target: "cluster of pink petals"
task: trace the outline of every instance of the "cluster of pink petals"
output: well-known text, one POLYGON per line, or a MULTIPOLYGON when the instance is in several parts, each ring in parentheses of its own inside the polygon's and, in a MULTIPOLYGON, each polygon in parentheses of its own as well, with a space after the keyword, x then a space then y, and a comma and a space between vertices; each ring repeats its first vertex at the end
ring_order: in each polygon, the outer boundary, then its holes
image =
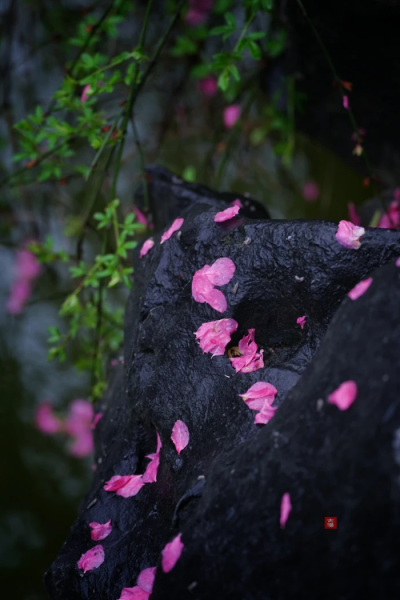
POLYGON ((258 353, 258 346, 254 340, 255 336, 255 329, 248 329, 248 335, 243 337, 239 342, 238 347, 242 356, 230 358, 231 363, 236 372, 247 373, 252 372, 264 367, 263 356, 263 349, 258 353))
POLYGON ((359 249, 361 245, 360 238, 362 236, 365 234, 365 228, 354 225, 350 222, 345 220, 341 220, 339 224, 338 229, 335 235, 337 240, 340 244, 346 248, 351 249, 359 249))
POLYGON ((391 203, 389 207, 385 213, 381 217, 377 227, 380 228, 398 228, 400 224, 400 205, 399 201, 395 199, 391 203))
POLYGON ((188 25, 192 27, 195 27, 202 24, 207 20, 208 16, 212 9, 215 0, 190 0, 189 5, 189 10, 185 16, 185 20, 188 25))
POLYGON ((217 213, 214 218, 215 223, 216 222, 223 222, 231 219, 239 213, 240 207, 236 205, 217 213))
POLYGON ((144 242, 144 243, 140 251, 139 256, 141 258, 146 255, 149 251, 154 245, 154 241, 151 237, 144 242))
POLYGON ((93 440, 92 425, 94 413, 92 404, 86 400, 81 400, 79 399, 72 402, 69 410, 69 414, 65 423, 65 430, 67 434, 71 436, 73 442, 69 450, 72 455, 78 457, 85 457, 93 451, 93 440))
POLYGON ((105 539, 111 533, 112 529, 111 521, 110 519, 107 523, 103 524, 98 523, 94 522, 89 523, 89 527, 92 529, 91 534, 91 539, 95 541, 99 541, 105 539))
POLYGON ((288 519, 290 513, 292 508, 291 502, 290 495, 289 493, 285 493, 282 498, 281 502, 280 513, 280 524, 281 528, 284 528, 288 519))
POLYGON ((86 84, 88 85, 84 86, 81 96, 81 100, 80 98, 81 103, 85 102, 88 99, 90 95, 91 88, 90 84, 86 84))
POLYGON ((358 391, 357 386, 355 382, 351 380, 344 382, 333 392, 329 395, 327 401, 332 404, 336 405, 341 411, 346 410, 352 405, 355 400, 357 396, 358 391))
POLYGON ((238 206, 239 208, 243 208, 243 204, 242 203, 240 200, 241 199, 236 199, 230 204, 233 206, 238 206))
POLYGON ((217 92, 217 79, 212 76, 208 76, 198 81, 197 85, 197 89, 198 89, 200 93, 207 97, 213 97, 217 92))
POLYGON ((241 111, 241 109, 239 105, 230 105, 224 109, 223 118, 224 124, 227 129, 229 129, 233 127, 236 123, 240 117, 241 111))
POLYGON ((157 431, 157 447, 156 452, 148 455, 145 457, 150 459, 150 463, 148 464, 146 469, 142 477, 144 483, 151 483, 156 482, 157 478, 158 469, 160 460, 160 452, 162 445, 160 437, 157 431))
POLYGON ((177 420, 174 425, 172 430, 171 439, 173 442, 179 455, 183 449, 188 445, 189 441, 189 431, 187 426, 182 420, 177 420))
POLYGON ((277 389, 272 384, 265 382, 258 382, 253 384, 245 394, 238 395, 243 398, 247 405, 252 410, 259 411, 256 416, 254 422, 257 424, 266 424, 275 415, 276 408, 271 406, 277 393, 277 389))
POLYGON ((301 329, 303 330, 304 327, 306 322, 306 317, 304 316, 302 316, 297 318, 296 323, 300 325, 301 329))
POLYGON ((361 281, 348 293, 348 295, 352 300, 356 300, 366 292, 372 283, 373 282, 373 278, 371 277, 361 281))
POLYGON ((85 573, 99 567, 104 561, 105 556, 104 554, 104 550, 102 545, 97 545, 82 555, 77 564, 79 569, 83 569, 84 573, 85 573))
POLYGON ((167 544, 162 551, 162 560, 161 558, 162 569, 165 574, 171 571, 179 559, 183 550, 184 546, 181 540, 181 535, 183 534, 178 534, 171 542, 167 544))
POLYGON ((35 419, 35 425, 42 433, 47 434, 54 434, 59 432, 63 430, 63 423, 54 413, 53 408, 50 403, 46 402, 41 403, 36 412, 35 419))
POLYGON ((17 252, 15 267, 16 277, 11 288, 10 295, 7 304, 7 311, 11 314, 20 314, 25 304, 30 297, 33 280, 38 277, 41 271, 41 267, 33 253, 25 249, 22 249, 17 252))
POLYGON ((206 265, 195 273, 192 282, 192 295, 195 301, 202 303, 207 303, 218 312, 223 313, 227 308, 227 302, 225 297, 221 291, 215 289, 214 286, 221 286, 227 284, 233 277, 235 270, 235 266, 232 260, 228 258, 220 258, 215 261, 212 266, 206 265))
POLYGON ((121 595, 119 600, 148 600, 152 592, 155 577, 156 567, 152 567, 143 570, 139 575, 137 581, 137 585, 131 588, 123 588, 121 595))
POLYGON ((69 453, 77 457, 85 457, 93 451, 93 435, 92 430, 101 418, 102 413, 98 413, 93 421, 93 407, 89 401, 79 399, 72 402, 69 408, 69 412, 67 418, 63 420, 59 418, 55 415, 52 407, 47 401, 40 404, 36 412, 35 419, 35 425, 42 433, 49 434, 54 434, 62 432, 66 433, 72 440, 72 444, 69 449, 69 453))
POLYGON ((180 229, 184 221, 184 219, 182 218, 178 218, 174 220, 174 221, 167 231, 162 234, 161 239, 161 244, 168 240, 173 234, 174 233, 180 229))
POLYGON ((225 353, 225 349, 231 338, 231 334, 237 330, 239 324, 233 319, 223 319, 202 324, 195 334, 197 339, 201 341, 199 344, 204 353, 210 353, 214 356, 220 356, 225 353))
POLYGON ((317 200, 320 194, 320 190, 318 184, 313 181, 309 181, 304 184, 304 185, 302 189, 302 196, 305 200, 309 202, 313 202, 317 200))
POLYGON ((160 459, 160 452, 162 445, 160 437, 157 431, 157 445, 156 452, 145 457, 151 459, 143 475, 115 475, 108 481, 104 484, 103 489, 108 492, 116 492, 117 495, 126 498, 135 496, 145 484, 155 482, 157 479, 157 475, 160 459))

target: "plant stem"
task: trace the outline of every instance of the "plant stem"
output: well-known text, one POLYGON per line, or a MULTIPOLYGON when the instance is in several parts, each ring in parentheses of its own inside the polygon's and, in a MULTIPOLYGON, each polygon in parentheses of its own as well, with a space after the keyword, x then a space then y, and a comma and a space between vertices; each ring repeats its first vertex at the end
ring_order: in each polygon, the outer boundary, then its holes
POLYGON ((144 152, 140 140, 136 126, 135 120, 133 114, 131 121, 139 158, 141 173, 144 192, 145 207, 148 209, 150 208, 148 189, 148 187, 145 169, 144 152))

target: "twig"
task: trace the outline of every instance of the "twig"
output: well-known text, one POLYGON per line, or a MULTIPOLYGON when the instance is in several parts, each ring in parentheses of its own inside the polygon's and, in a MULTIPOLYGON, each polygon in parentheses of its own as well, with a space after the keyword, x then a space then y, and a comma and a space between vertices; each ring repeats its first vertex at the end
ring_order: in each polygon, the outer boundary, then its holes
POLYGON ((132 115, 131 122, 137 149, 139 158, 141 174, 144 192, 145 207, 149 210, 150 207, 148 190, 148 186, 145 169, 144 153, 138 133, 136 126, 134 115, 132 115))

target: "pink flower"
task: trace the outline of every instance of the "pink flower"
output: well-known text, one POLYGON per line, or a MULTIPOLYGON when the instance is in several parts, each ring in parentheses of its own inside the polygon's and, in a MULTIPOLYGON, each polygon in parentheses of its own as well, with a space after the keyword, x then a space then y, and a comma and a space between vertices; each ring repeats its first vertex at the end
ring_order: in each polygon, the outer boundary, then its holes
POLYGON ((89 571, 99 567, 104 561, 104 550, 102 545, 97 545, 82 555, 77 564, 78 568, 83 569, 85 574, 88 570, 89 571))
POLYGON ((91 534, 91 539, 95 541, 99 541, 104 539, 112 532, 111 519, 106 524, 102 524, 95 522, 89 523, 89 527, 92 529, 91 534))
POLYGON ((223 222, 231 219, 239 213, 240 207, 238 206, 232 206, 222 211, 217 213, 214 218, 215 223, 216 222, 223 222))
POLYGON ((150 463, 148 464, 144 474, 143 473, 142 479, 144 483, 151 483, 156 482, 157 478, 157 474, 160 460, 160 452, 162 445, 160 437, 157 431, 157 448, 156 453, 150 454, 145 457, 150 459, 150 463))
POLYGON ((352 224, 358 226, 360 225, 360 219, 356 210, 354 203, 349 203, 348 206, 349 217, 352 224))
POLYGON ((148 238, 144 243, 140 251, 139 257, 141 258, 146 255, 149 251, 154 245, 154 242, 152 238, 148 238))
POLYGON ((241 203, 240 199, 236 199, 230 204, 233 206, 238 206, 239 208, 243 208, 242 201, 241 203))
POLYGON ((378 224, 378 228, 398 228, 400 223, 400 206, 398 201, 394 200, 390 205, 386 212, 382 215, 378 224))
POLYGON ((130 475, 124 476, 116 475, 111 478, 103 487, 104 490, 110 492, 115 491, 117 495, 121 496, 125 498, 135 496, 140 490, 143 487, 144 483, 141 475, 130 475))
POLYGON ((257 424, 266 424, 274 415, 276 409, 271 406, 277 393, 277 389, 272 384, 265 382, 258 382, 253 384, 245 394, 239 394, 247 404, 250 409, 260 411, 256 416, 254 422, 257 424))
POLYGON ((239 352, 240 350, 242 356, 230 358, 231 363, 237 372, 246 373, 252 372, 264 367, 263 358, 263 349, 258 353, 258 347, 254 340, 255 334, 255 329, 248 329, 248 335, 243 337, 238 344, 239 352))
POLYGON ((209 322, 202 324, 195 334, 196 338, 200 340, 200 347, 203 351, 203 353, 212 353, 212 357, 223 355, 225 352, 226 345, 230 342, 231 334, 237 330, 239 324, 233 319, 222 319, 215 321, 209 322))
POLYGON ((227 308, 227 302, 225 296, 218 290, 213 289, 215 285, 220 286, 227 284, 231 279, 235 271, 235 266, 232 260, 228 258, 220 258, 215 261, 212 266, 206 265, 194 274, 192 282, 192 295, 195 301, 202 303, 207 303, 213 308, 219 312, 224 312, 227 308))
POLYGON ((179 455, 183 449, 188 445, 189 441, 189 431, 187 426, 182 420, 177 420, 174 425, 172 431, 171 438, 177 451, 179 455))
POLYGON ((102 417, 103 415, 104 414, 100 412, 95 415, 93 422, 91 426, 92 429, 95 429, 98 423, 102 417))
POLYGON ((214 0, 190 0, 189 6, 189 10, 185 16, 185 20, 188 26, 195 27, 203 23, 207 20, 208 16, 211 11, 213 6, 214 0))
POLYGON ((80 98, 81 103, 85 102, 89 97, 91 89, 90 84, 87 84, 83 89, 81 96, 81 100, 80 98))
POLYGON ((202 79, 198 81, 197 86, 198 91, 207 97, 213 97, 217 92, 217 82, 216 78, 212 76, 207 77, 202 79))
POLYGON ((36 257, 33 253, 25 249, 17 251, 16 262, 16 266, 15 264, 18 279, 22 279, 27 281, 31 281, 37 278, 41 271, 41 266, 36 257))
POLYGON ((42 433, 47 434, 54 434, 58 432, 62 431, 63 426, 61 420, 56 417, 50 404, 46 402, 42 402, 38 408, 35 417, 35 425, 42 433))
POLYGON ((29 281, 23 279, 19 279, 14 282, 12 286, 9 298, 7 302, 7 311, 11 314, 17 314, 21 313, 23 308, 29 297, 31 293, 31 285, 29 281))
POLYGON ((328 402, 336 405, 341 411, 346 410, 352 405, 356 398, 358 392, 356 383, 351 380, 342 383, 336 390, 329 395, 327 400, 328 402))
POLYGON ((69 453, 74 456, 80 458, 84 457, 93 452, 94 449, 93 436, 90 430, 80 432, 75 436, 73 438, 73 442, 69 449, 69 453))
POLYGON ((345 109, 349 109, 349 100, 347 96, 345 96, 347 95, 343 96, 343 106, 345 109))
POLYGON ((396 263, 395 263, 397 267, 400 267, 400 258, 399 256, 396 260, 396 263))
POLYGON ((181 227, 185 219, 181 218, 176 218, 170 227, 166 232, 164 232, 161 238, 161 244, 165 242, 167 240, 172 236, 174 232, 178 231, 181 227))
POLYGON ((165 574, 171 571, 177 562, 181 555, 184 545, 181 540, 181 535, 183 534, 178 534, 171 542, 167 544, 162 551, 162 560, 161 558, 162 569, 165 574))
POLYGON ((360 239, 365 233, 365 228, 357 226, 348 221, 342 220, 339 224, 338 229, 335 235, 337 240, 340 244, 346 248, 351 249, 359 249, 361 244, 360 239))
POLYGON ((227 107, 226 107, 224 111, 223 118, 225 127, 229 129, 233 127, 236 123, 240 117, 241 111, 241 109, 239 105, 231 105, 227 107))
POLYGON ((280 524, 281 528, 284 528, 288 519, 290 513, 292 508, 290 497, 290 493, 285 493, 282 498, 281 502, 280 515, 280 524))
POLYGON ((156 569, 156 567, 144 569, 139 575, 137 581, 138 585, 132 588, 123 588, 121 596, 119 600, 148 600, 153 588, 154 581, 156 569))
POLYGON ((318 184, 312 181, 307 181, 304 185, 302 189, 302 196, 305 200, 309 202, 313 202, 317 200, 320 194, 320 190, 318 184))
POLYGON ((370 278, 360 281, 348 294, 348 295, 352 300, 356 300, 357 299, 365 293, 372 283, 373 279, 371 276, 370 278))
POLYGON ((94 410, 92 405, 88 400, 79 399, 72 402, 69 408, 69 415, 66 422, 66 430, 68 434, 74 436, 91 429, 91 425, 92 423, 94 410))
POLYGON ((147 227, 148 226, 148 222, 147 218, 144 214, 139 208, 135 207, 133 207, 133 211, 139 224, 141 224, 147 227))
POLYGON ((306 317, 304 316, 297 318, 296 323, 300 325, 301 329, 303 330, 304 327, 306 322, 306 317))

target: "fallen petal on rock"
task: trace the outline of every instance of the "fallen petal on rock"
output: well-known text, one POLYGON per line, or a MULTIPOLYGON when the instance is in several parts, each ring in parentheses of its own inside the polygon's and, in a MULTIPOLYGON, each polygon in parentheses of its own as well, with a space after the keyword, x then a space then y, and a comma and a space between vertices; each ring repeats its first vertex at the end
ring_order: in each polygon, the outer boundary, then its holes
POLYGON ((182 450, 186 447, 189 441, 189 431, 185 423, 181 420, 177 420, 174 425, 172 431, 171 438, 177 450, 178 454, 180 454, 182 450))
POLYGON ((180 532, 170 543, 166 544, 166 545, 162 551, 162 556, 161 561, 163 573, 167 573, 173 569, 180 557, 184 547, 184 545, 181 540, 181 534, 180 532))
POLYGON ((344 382, 333 392, 328 396, 328 402, 335 405, 342 411, 346 410, 352 405, 355 400, 357 396, 358 391, 357 386, 355 382, 351 380, 344 382))
POLYGON ((371 276, 370 278, 360 281, 348 294, 348 295, 352 300, 356 300, 366 292, 372 283, 373 282, 373 278, 371 276))
POLYGON ((97 545, 82 555, 77 564, 79 569, 83 569, 84 573, 90 571, 99 567, 103 563, 105 558, 103 546, 101 545, 97 545))

